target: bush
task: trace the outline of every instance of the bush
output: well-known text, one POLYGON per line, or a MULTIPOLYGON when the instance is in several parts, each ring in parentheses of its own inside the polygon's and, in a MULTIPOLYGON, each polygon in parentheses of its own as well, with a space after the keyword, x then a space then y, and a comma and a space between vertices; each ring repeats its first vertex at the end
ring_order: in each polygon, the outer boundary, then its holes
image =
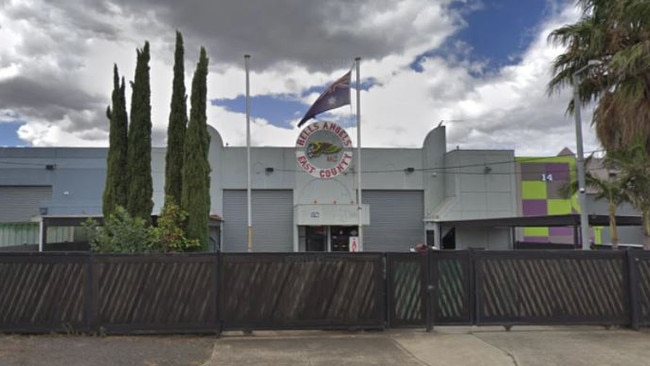
POLYGON ((91 249, 93 252, 104 253, 123 253, 127 254, 144 253, 149 253, 155 251, 156 235, 152 227, 149 227, 145 220, 139 217, 133 217, 122 207, 117 207, 114 213, 105 219, 104 225, 100 226, 95 220, 89 219, 83 224, 87 231, 91 249))
POLYGON ((181 209, 179 205, 175 204, 170 197, 163 208, 159 217, 157 226, 154 230, 157 243, 161 252, 178 252, 191 251, 200 249, 200 242, 196 239, 189 239, 185 237, 184 229, 184 225, 187 219, 187 213, 181 209))
POLYGON ((106 218, 102 227, 95 220, 89 219, 83 225, 86 229, 92 251, 100 253, 114 253, 131 254, 180 252, 200 249, 199 241, 187 239, 184 235, 183 225, 187 217, 186 213, 177 205, 169 200, 159 215, 157 227, 152 227, 143 219, 139 217, 133 217, 122 207, 117 207, 115 213, 106 218))

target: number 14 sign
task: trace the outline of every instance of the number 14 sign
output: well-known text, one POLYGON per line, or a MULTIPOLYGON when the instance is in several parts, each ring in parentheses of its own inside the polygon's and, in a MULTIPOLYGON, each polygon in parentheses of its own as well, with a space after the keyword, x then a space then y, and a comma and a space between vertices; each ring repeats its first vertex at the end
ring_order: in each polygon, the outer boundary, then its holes
POLYGON ((544 181, 553 181, 553 175, 550 173, 542 173, 541 176, 541 180, 544 181))

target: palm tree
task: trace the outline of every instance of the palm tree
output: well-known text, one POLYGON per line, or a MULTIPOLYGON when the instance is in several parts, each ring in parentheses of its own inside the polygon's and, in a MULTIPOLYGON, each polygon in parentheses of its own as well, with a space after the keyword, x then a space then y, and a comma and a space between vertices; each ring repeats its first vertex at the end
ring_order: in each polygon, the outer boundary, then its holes
POLYGON ((621 180, 626 199, 631 203, 633 207, 642 213, 642 222, 644 237, 644 249, 650 250, 650 155, 648 155, 647 148, 644 141, 640 141, 627 147, 614 151, 609 152, 606 159, 617 168, 622 174, 621 180))
MULTIPOLYGON (((577 4, 583 9, 583 16, 577 23, 563 26, 553 31, 548 40, 566 47, 566 52, 558 56, 553 64, 554 76, 547 87, 550 94, 573 84, 572 75, 587 64, 591 60, 601 61, 601 66, 590 68, 584 75, 578 87, 581 104, 597 101, 593 122, 600 142, 608 150, 615 150, 630 144, 642 135, 646 151, 650 154, 650 3, 646 0, 578 0, 577 4)), ((574 107, 573 101, 569 104, 568 111, 572 113, 574 107)))
MULTIPOLYGON (((596 191, 595 200, 606 199, 608 204, 608 210, 611 244, 613 249, 618 249, 619 239, 616 219, 617 207, 624 202, 628 201, 625 188, 627 183, 622 179, 618 178, 612 179, 609 176, 605 178, 600 178, 594 175, 590 172, 586 172, 586 186, 596 191)), ((578 181, 575 179, 565 185, 560 189, 560 193, 563 197, 568 198, 576 194, 578 190, 578 181)), ((591 155, 587 160, 587 167, 592 160, 591 155)))

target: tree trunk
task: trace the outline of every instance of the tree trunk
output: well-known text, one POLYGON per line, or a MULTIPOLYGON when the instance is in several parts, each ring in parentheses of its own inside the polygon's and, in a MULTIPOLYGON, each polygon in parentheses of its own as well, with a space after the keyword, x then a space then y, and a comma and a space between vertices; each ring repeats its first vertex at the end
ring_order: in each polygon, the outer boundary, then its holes
POLYGON ((619 239, 617 228, 616 217, 616 205, 610 201, 609 206, 609 216, 610 236, 612 249, 618 249, 619 239))

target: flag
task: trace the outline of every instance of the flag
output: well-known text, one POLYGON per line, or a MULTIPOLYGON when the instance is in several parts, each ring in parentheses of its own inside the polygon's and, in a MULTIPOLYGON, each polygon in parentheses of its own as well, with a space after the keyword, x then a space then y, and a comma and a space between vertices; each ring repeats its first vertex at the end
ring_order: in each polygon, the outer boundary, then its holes
POLYGON ((351 71, 350 71, 337 80, 326 89, 317 99, 312 105, 300 121, 297 126, 301 127, 304 123, 318 114, 333 109, 350 104, 350 91, 351 71))

